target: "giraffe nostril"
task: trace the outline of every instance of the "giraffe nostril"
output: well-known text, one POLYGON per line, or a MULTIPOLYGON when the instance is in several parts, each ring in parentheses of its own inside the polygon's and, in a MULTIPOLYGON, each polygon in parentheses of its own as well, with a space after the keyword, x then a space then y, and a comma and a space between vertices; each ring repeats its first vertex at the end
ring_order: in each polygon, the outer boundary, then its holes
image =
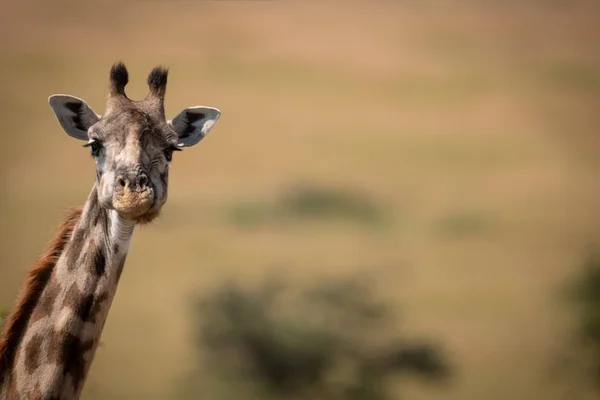
POLYGON ((117 184, 120 188, 124 188, 126 186, 126 182, 123 177, 118 177, 117 180, 117 184))
POLYGON ((148 179, 146 175, 144 174, 143 174, 139 177, 138 182, 138 186, 140 189, 144 189, 146 186, 148 182, 148 179))

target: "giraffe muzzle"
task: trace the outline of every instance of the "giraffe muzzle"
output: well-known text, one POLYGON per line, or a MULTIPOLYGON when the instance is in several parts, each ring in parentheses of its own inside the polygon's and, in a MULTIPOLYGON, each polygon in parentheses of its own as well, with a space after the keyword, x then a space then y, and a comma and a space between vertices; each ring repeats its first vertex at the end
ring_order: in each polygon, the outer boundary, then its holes
POLYGON ((119 175, 115 181, 115 185, 113 199, 113 206, 115 210, 125 217, 132 219, 137 219, 152 208, 155 198, 153 188, 148 185, 148 179, 146 175, 142 173, 134 176, 119 175))

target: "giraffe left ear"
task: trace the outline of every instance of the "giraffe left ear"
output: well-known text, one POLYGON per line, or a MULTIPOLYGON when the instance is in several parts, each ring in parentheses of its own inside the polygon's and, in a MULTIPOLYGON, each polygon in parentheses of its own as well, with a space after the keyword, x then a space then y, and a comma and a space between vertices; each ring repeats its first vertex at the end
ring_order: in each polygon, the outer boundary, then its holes
POLYGON ((84 100, 70 95, 57 94, 49 97, 48 101, 54 112, 54 113, 62 127, 70 136, 80 140, 88 140, 88 136, 87 132, 90 127, 100 120, 100 116, 96 114, 84 100))
POLYGON ((186 109, 168 122, 169 126, 179 135, 178 147, 187 147, 195 145, 207 135, 217 121, 221 114, 220 110, 211 107, 195 106, 186 109))

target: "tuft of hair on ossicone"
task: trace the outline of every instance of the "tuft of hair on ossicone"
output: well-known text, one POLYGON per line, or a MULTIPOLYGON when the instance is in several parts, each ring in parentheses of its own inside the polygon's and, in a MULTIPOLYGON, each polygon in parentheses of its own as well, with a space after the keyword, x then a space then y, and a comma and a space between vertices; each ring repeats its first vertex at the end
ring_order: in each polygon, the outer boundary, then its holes
POLYGON ((158 66, 153 69, 149 74, 147 82, 150 90, 148 97, 153 97, 158 99, 163 100, 166 92, 166 88, 168 75, 168 69, 163 67, 158 66))
POLYGON ((121 95, 127 97, 125 93, 125 87, 128 83, 129 75, 125 65, 121 62, 116 62, 112 67, 110 71, 110 96, 121 95))

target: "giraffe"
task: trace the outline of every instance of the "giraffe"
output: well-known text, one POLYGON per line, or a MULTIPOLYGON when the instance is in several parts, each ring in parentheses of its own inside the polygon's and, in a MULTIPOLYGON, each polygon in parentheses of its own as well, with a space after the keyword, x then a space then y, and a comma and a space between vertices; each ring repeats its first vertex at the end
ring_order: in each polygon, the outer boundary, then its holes
POLYGON ((174 152, 196 144, 211 130, 221 113, 217 108, 197 106, 186 108, 171 120, 165 120, 164 106, 168 69, 155 67, 148 76, 149 93, 143 100, 135 101, 128 98, 124 90, 129 80, 127 68, 122 62, 116 62, 110 70, 109 91, 104 116, 97 115, 83 99, 61 94, 50 96, 49 103, 60 124, 69 136, 86 141, 96 165, 96 180, 84 205, 71 211, 45 253, 31 270, 12 311, 6 319, 0 339, 0 399, 77 399, 80 395, 100 338, 123 269, 134 227, 138 224, 146 224, 156 218, 167 199, 169 165, 174 152))

